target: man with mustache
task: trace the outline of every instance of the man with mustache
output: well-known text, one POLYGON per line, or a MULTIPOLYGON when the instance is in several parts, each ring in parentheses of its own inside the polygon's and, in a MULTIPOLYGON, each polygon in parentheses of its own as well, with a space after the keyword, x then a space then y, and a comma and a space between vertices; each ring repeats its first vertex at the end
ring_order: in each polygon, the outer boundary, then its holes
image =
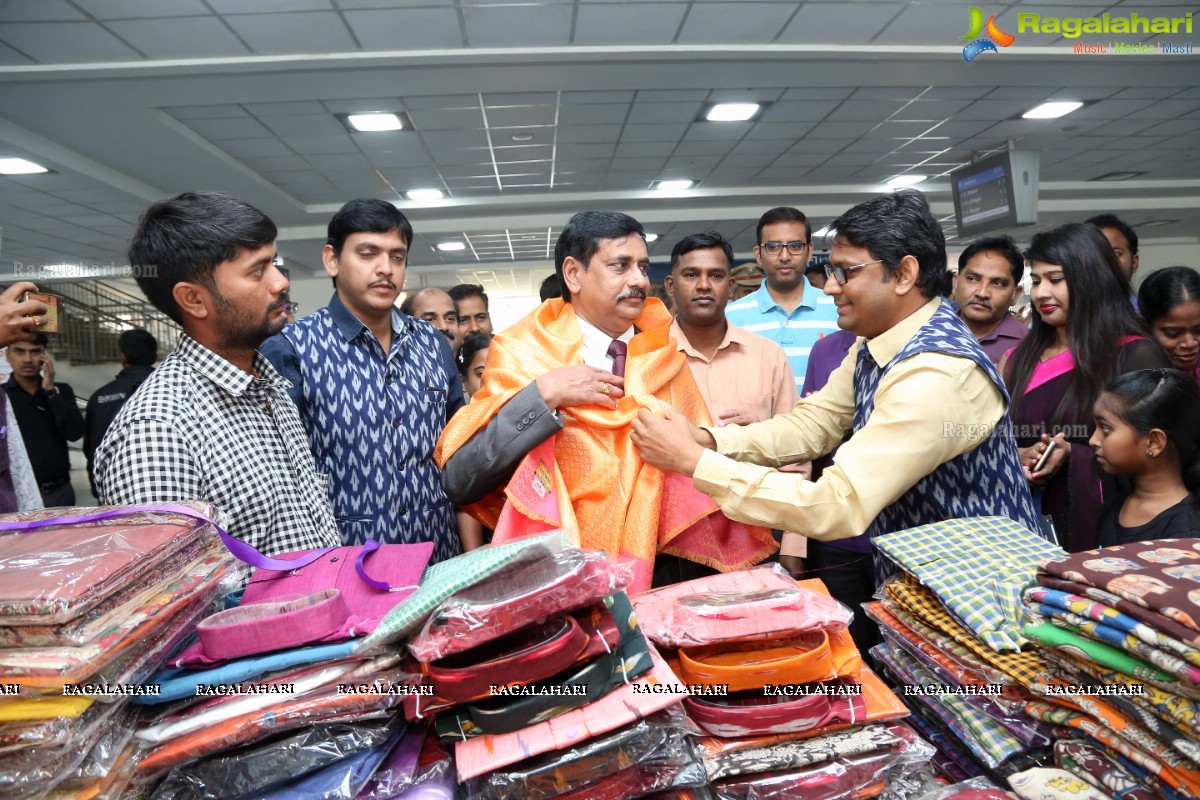
POLYGON ((959 316, 975 336, 983 350, 994 364, 998 364, 1005 352, 1015 347, 1029 333, 1029 328, 1013 317, 1009 312, 1022 294, 1021 280, 1024 270, 1024 257, 1009 236, 983 238, 972 242, 960 255, 951 298, 957 303, 959 316))
POLYGON ((227 531, 268 555, 338 545, 340 540, 328 496, 326 478, 318 473, 297 410, 287 394, 287 382, 255 349, 285 326, 283 297, 289 282, 276 266, 276 225, 257 208, 222 194, 189 192, 154 203, 142 214, 129 246, 129 256, 138 284, 150 302, 184 329, 174 349, 121 408, 94 454, 94 476, 100 502, 111 505, 157 503, 201 498, 215 503, 227 531))
POLYGON ((461 553, 454 510, 441 487, 441 473, 431 460, 434 446, 449 418, 464 404, 462 388, 448 343, 432 327, 397 310, 394 305, 403 285, 413 234, 409 221, 392 204, 376 199, 356 199, 345 204, 331 219, 322 256, 325 269, 334 281, 335 292, 328 306, 292 324, 263 345, 262 352, 293 385, 289 393, 299 409, 316 462, 329 475, 334 512, 345 545, 360 545, 370 538, 383 543, 435 542, 434 562, 461 553))
POLYGON ((564 228, 555 247, 555 264, 565 292, 563 298, 546 300, 529 315, 492 340, 482 386, 468 406, 447 426, 434 457, 443 465, 447 495, 495 531, 493 542, 558 528, 574 531, 583 547, 603 550, 634 564, 634 590, 679 580, 703 568, 736 569, 759 561, 776 548, 769 531, 730 523, 709 500, 682 481, 672 481, 643 463, 632 444, 630 424, 641 407, 661 413, 666 404, 692 419, 710 419, 701 393, 669 335, 671 319, 661 301, 647 297, 649 261, 642 224, 622 213, 589 211, 576 214, 564 228))

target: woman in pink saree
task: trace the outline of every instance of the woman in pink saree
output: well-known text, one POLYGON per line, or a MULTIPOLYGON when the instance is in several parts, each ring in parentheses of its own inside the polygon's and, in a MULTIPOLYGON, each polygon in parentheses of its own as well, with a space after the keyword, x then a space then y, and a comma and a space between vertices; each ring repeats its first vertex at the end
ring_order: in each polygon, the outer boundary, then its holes
POLYGON ((1097 547, 1097 526, 1104 497, 1113 493, 1112 477, 1099 470, 1088 441, 1094 428, 1092 407, 1104 385, 1118 375, 1134 370, 1168 366, 1167 357, 1130 304, 1130 288, 1110 245, 1099 230, 1090 224, 1070 224, 1034 235, 1025 256, 1030 263, 1032 316, 1031 333, 1002 360, 1000 367, 1013 400, 1011 414, 1022 462, 1044 513, 1052 519, 1061 547, 1072 553, 1097 547), (1037 468, 1051 442, 1055 451, 1037 468))

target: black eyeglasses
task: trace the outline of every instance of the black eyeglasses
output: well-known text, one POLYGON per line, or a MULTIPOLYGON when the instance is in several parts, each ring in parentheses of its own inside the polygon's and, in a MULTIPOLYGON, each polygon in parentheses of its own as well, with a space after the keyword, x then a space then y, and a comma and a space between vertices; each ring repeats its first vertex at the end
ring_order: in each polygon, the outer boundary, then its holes
POLYGON ((849 278, 848 273, 862 269, 876 264, 883 263, 882 259, 851 266, 832 266, 828 264, 824 264, 824 271, 827 279, 831 277, 836 281, 838 285, 845 285, 849 278))
POLYGON ((786 246, 790 254, 795 255, 803 255, 808 247, 808 243, 803 241, 793 241, 785 243, 777 241, 761 242, 760 248, 770 255, 779 255, 786 246))

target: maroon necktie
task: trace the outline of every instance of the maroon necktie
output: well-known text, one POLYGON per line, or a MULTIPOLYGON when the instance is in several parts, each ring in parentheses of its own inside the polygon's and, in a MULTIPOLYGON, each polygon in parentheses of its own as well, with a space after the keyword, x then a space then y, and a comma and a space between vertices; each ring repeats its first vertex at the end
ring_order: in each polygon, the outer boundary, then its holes
POLYGON ((618 377, 624 377, 627 352, 627 343, 614 339, 607 350, 607 354, 613 358, 612 373, 618 377))

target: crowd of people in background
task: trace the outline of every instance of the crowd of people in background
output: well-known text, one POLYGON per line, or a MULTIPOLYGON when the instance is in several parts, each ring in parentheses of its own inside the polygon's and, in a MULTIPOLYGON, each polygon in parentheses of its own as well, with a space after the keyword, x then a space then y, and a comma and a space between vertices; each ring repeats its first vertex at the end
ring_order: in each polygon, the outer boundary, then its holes
MULTIPOLYGON (((186 193, 157 202, 142 215, 130 246, 130 264, 158 264, 155 276, 137 278, 148 299, 183 328, 178 344, 155 369, 157 341, 141 329, 120 336, 121 372, 79 408, 70 386, 57 381, 45 334, 35 332, 46 307, 18 300, 27 283, 0 294, 0 334, 13 372, 1 395, 7 442, 0 450, 0 506, 7 511, 74 504, 67 442, 82 439, 94 494, 102 503, 141 503, 200 498, 216 502, 227 530, 266 553, 340 544, 434 540, 436 562, 497 540, 562 526, 579 530, 583 543, 632 560, 639 586, 650 587, 776 558, 793 574, 816 574, 851 607, 869 597, 880 577, 871 552, 871 536, 954 516, 1004 514, 1074 552, 1127 541, 1200 533, 1200 273, 1184 265, 1155 270, 1133 291, 1139 261, 1137 233, 1113 214, 1038 232, 1023 253, 1009 236, 969 242, 951 275, 943 236, 922 195, 909 189, 859 204, 831 224, 828 258, 815 256, 811 223, 795 207, 770 208, 755 227, 754 261, 737 265, 731 245, 716 231, 698 231, 674 244, 667 277, 651 282, 644 228, 625 213, 585 211, 570 218, 555 247, 555 271, 540 284, 540 305, 506 331, 495 331, 485 287, 467 284, 402 293, 415 232, 403 214, 385 200, 353 199, 332 217, 321 259, 333 285, 329 304, 299 319, 276 262, 274 222, 245 202, 213 193, 186 193), (1029 272, 1029 324, 1015 316, 1029 272)), ((854 636, 871 645, 865 625, 854 636)))

